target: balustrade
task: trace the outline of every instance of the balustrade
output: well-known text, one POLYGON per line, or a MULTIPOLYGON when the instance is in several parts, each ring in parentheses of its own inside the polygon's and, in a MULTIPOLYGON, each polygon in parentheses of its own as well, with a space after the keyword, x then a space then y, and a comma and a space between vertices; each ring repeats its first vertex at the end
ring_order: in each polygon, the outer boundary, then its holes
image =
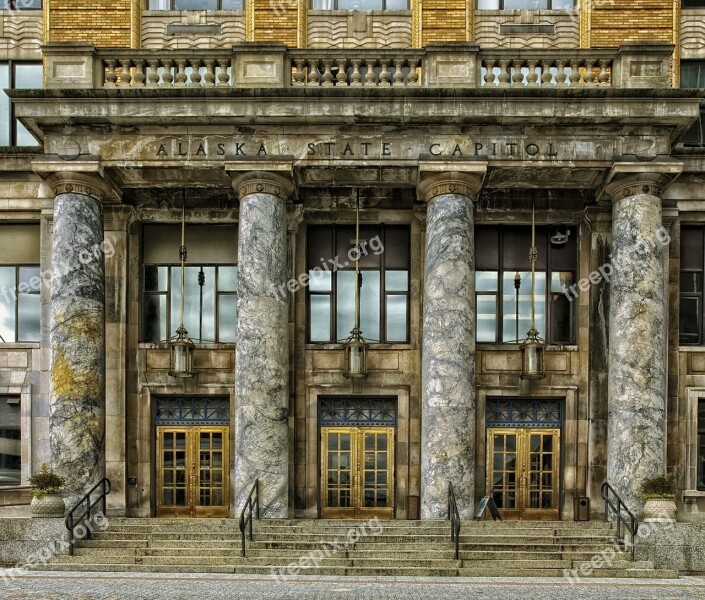
MULTIPOLYGON (((480 82, 482 86, 509 87, 541 87, 612 86, 613 56, 600 56, 593 51, 589 54, 583 51, 577 51, 578 55, 570 56, 566 50, 566 58, 555 58, 555 51, 538 51, 534 56, 515 58, 508 51, 487 51, 480 52, 481 71, 480 82)), ((529 54, 524 51, 514 53, 529 54)))

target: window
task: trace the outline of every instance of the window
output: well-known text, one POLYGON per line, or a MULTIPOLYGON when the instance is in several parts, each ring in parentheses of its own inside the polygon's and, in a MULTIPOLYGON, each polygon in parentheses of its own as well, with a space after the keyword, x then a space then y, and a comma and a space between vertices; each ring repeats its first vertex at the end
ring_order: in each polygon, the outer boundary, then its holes
MULTIPOLYGON (((360 290, 361 329, 366 340, 379 342, 407 342, 409 315, 409 228, 404 226, 384 226, 362 225, 360 229, 361 256, 359 265, 362 282, 360 290)), ((310 279, 308 290, 309 318, 308 336, 310 342, 336 342, 347 338, 354 325, 355 303, 355 261, 350 258, 355 253, 355 226, 311 226, 308 230, 308 272, 310 279)))
MULTIPOLYGON (((197 342, 211 342, 234 343, 236 334, 237 310, 237 268, 236 264, 237 230, 235 226, 210 226, 192 225, 186 227, 187 264, 184 271, 184 323, 190 338, 197 342)), ((143 249, 142 342, 162 342, 173 336, 179 325, 181 296, 180 281, 180 264, 176 261, 180 244, 180 226, 160 225, 146 225, 143 230, 143 249)))
POLYGON ((705 8, 705 0, 683 0, 682 3, 682 8, 705 8))
POLYGON ((0 111, 5 116, 0 121, 0 146, 37 146, 38 142, 20 122, 14 117, 14 108, 11 104, 9 97, 3 92, 4 88, 23 89, 41 89, 43 85, 42 63, 16 62, 0 62, 0 111))
POLYGON ((705 61, 693 60, 685 60, 681 62, 681 88, 705 88, 705 61))
POLYGON ((703 341, 703 272, 705 261, 704 250, 705 246, 704 241, 705 227, 692 227, 682 226, 681 231, 681 259, 680 282, 680 309, 679 342, 685 345, 701 345, 703 341))
POLYGON ((697 436, 697 454, 698 458, 697 477, 697 490, 705 490, 705 399, 698 399, 697 436))
POLYGON ((371 10, 408 10, 408 0, 312 0, 311 8, 314 10, 371 10))
POLYGON ((42 0, 3 0, 2 5, 2 10, 42 10, 42 0))
POLYGON ((199 11, 209 10, 213 11, 218 10, 230 10, 239 11, 243 10, 243 6, 244 0, 148 0, 147 7, 148 10, 162 11, 169 10, 177 11, 188 10, 201 10, 199 11))
POLYGON ((21 440, 20 417, 20 396, 0 396, 0 486, 7 485, 19 485, 21 481, 21 440))
MULTIPOLYGON (((476 268, 477 342, 513 342, 524 340, 531 324, 531 275, 528 255, 531 244, 531 228, 518 226, 478 226, 476 230, 476 268)), ((535 279, 535 319, 536 327, 549 344, 575 344, 575 304, 570 293, 563 293, 574 283, 577 260, 577 236, 575 228, 560 226, 561 233, 568 232, 567 241, 562 244, 551 243, 550 239, 557 231, 557 227, 536 227, 537 257, 535 279)))
POLYGON ((39 225, 0 225, 0 343, 27 342, 40 342, 40 292, 41 284, 39 262, 39 225))
POLYGON ((479 10, 570 10, 574 8, 573 0, 478 0, 477 6, 479 10))

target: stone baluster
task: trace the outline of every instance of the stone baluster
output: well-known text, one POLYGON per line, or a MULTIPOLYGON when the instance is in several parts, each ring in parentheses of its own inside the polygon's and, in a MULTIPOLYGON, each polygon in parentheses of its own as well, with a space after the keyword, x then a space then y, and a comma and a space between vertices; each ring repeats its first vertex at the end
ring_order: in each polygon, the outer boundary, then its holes
POLYGON ((350 78, 350 87, 358 87, 362 86, 361 80, 362 76, 360 70, 361 63, 361 59, 355 58, 351 59, 352 67, 352 72, 350 78))
POLYGON ((204 76, 204 87, 215 87, 215 82, 216 78, 215 73, 215 61, 211 59, 208 59, 204 61, 206 69, 204 76))
POLYGON ((389 66, 390 62, 389 59, 381 59, 380 62, 380 74, 379 87, 390 87, 390 82, 391 78, 389 70, 389 66))
POLYGON ((569 86, 575 87, 579 85, 581 76, 580 69, 580 65, 582 61, 574 59, 569 62, 571 70, 569 76, 569 86))
POLYGON ((512 66, 513 70, 511 79, 512 81, 512 86, 517 87, 524 87, 524 75, 522 71, 522 68, 524 64, 524 60, 512 60, 512 66))
POLYGON ((147 77, 147 87, 158 87, 160 82, 159 65, 159 59, 150 59, 146 62, 148 62, 149 69, 147 77))
POLYGON ((528 68, 527 81, 527 87, 538 87, 538 74, 536 70, 537 68, 538 61, 534 59, 531 59, 527 61, 528 68))
POLYGON ((599 63, 600 68, 600 72, 598 76, 599 85, 607 86, 610 85, 610 73, 607 68, 611 66, 609 60, 600 60, 599 63))
POLYGON ((217 86, 222 87, 229 87, 230 83, 230 77, 228 72, 228 68, 230 63, 229 59, 219 59, 218 62, 219 68, 218 77, 218 81, 217 86))
POLYGON ((145 83, 146 77, 144 72, 144 68, 145 62, 143 59, 136 59, 133 61, 134 65, 134 71, 132 83, 132 87, 145 87, 145 83))
POLYGON ((607 468, 607 479, 632 511, 638 514, 641 508, 640 489, 644 479, 664 474, 666 398, 666 303, 664 269, 664 244, 668 240, 662 227, 661 193, 670 176, 654 172, 625 176, 610 183, 604 191, 612 200, 612 272, 610 281, 607 468))
POLYGON ((508 62, 507 60, 500 60, 499 62, 500 72, 498 77, 499 81, 498 87, 510 87, 510 78, 508 62))
POLYGON ((305 69, 305 60, 301 58, 295 60, 295 68, 293 76, 292 86, 297 87, 304 86, 306 77, 304 69, 305 69))
POLYGON ((485 73, 484 78, 485 86, 491 87, 496 85, 496 77, 494 72, 495 60, 485 60, 485 73))
POLYGON ((421 518, 426 519, 448 518, 448 483, 453 484, 457 498, 463 498, 458 504, 461 518, 472 518, 474 502, 475 438, 475 342, 476 320, 475 307, 474 226, 473 206, 481 187, 482 177, 480 173, 437 173, 423 178, 419 186, 419 197, 427 202, 422 343, 421 518))
POLYGON ((193 59, 190 61, 191 67, 191 71, 188 86, 191 87, 201 87, 201 83, 200 66, 202 61, 199 59, 193 59))
POLYGON ((186 87, 187 78, 186 71, 186 67, 187 63, 186 59, 176 59, 177 70, 176 75, 175 79, 176 79, 174 86, 177 87, 186 87))
POLYGON ((585 64, 585 72, 583 76, 584 81, 586 86, 591 86, 595 85, 596 73, 595 75, 594 69, 595 59, 586 59, 585 64))
POLYGON ((340 58, 336 60, 337 65, 336 82, 336 87, 347 87, 348 85, 347 60, 344 58, 340 58))
POLYGON ((105 59, 105 74, 104 87, 108 88, 112 88, 116 87, 117 78, 116 71, 116 59, 105 59))
POLYGON ((377 84, 377 76, 375 70, 376 63, 376 59, 366 59, 365 62, 366 69, 365 76, 365 81, 364 86, 369 87, 375 87, 377 84))
POLYGON ((129 87, 132 81, 131 68, 132 63, 131 59, 122 59, 119 61, 121 66, 120 83, 119 82, 120 87, 129 87))
POLYGON ((238 254, 238 306, 235 384, 236 403, 235 412, 235 456, 234 485, 237 495, 235 515, 240 513, 255 480, 259 479, 260 515, 264 518, 286 518, 288 514, 288 476, 289 464, 288 419, 289 393, 288 294, 282 295, 278 291, 288 278, 287 223, 286 202, 293 192, 293 183, 279 175, 263 172, 251 171, 235 178, 232 185, 240 198, 238 254))
POLYGON ((164 59, 162 62, 163 67, 162 80, 162 87, 172 87, 174 82, 173 65, 173 61, 170 59, 164 59))
POLYGON ((419 82, 419 59, 409 59, 408 87, 417 87, 420 85, 419 82))
POLYGON ((403 69, 404 65, 404 60, 401 56, 394 59, 394 73, 392 78, 394 87, 401 87, 405 86, 403 69))
POLYGON ((332 68, 333 60, 326 57, 323 61, 323 70, 321 87, 334 87, 334 82, 335 78, 332 72, 332 68))
POLYGON ((314 86, 318 87, 320 84, 320 74, 318 68, 319 59, 311 58, 309 61, 309 72, 307 86, 314 86))
POLYGON ((542 70, 541 79, 541 86, 552 86, 553 75, 551 71, 551 61, 543 61, 541 69, 542 70))
POLYGON ((556 85, 561 86, 565 85, 565 82, 567 78, 565 71, 564 61, 559 59, 556 63, 557 72, 555 77, 556 85))
POLYGON ((54 192, 54 216, 52 232, 52 276, 49 333, 50 372, 49 395, 49 429, 51 468, 68 479, 65 489, 67 507, 76 503, 80 497, 105 476, 105 274, 103 200, 109 190, 100 179, 91 175, 61 172, 49 176, 47 180, 54 192))

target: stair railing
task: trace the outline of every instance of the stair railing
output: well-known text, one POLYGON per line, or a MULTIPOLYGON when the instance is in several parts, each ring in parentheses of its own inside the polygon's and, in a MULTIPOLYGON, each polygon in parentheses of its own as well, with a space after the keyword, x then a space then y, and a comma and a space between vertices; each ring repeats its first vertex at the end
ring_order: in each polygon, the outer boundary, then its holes
POLYGON ((631 552, 631 561, 635 560, 635 542, 639 524, 635 516, 628 508, 616 491, 608 482, 602 484, 601 493, 602 498, 605 502, 605 520, 610 521, 610 510, 614 512, 616 516, 617 525, 615 537, 616 544, 625 548, 629 544, 631 552), (629 543, 625 539, 627 531, 631 536, 631 542, 629 543), (625 535, 622 534, 622 528, 624 528, 625 535))
POLYGON ((252 488, 245 504, 241 512, 239 526, 241 533, 241 556, 246 557, 246 529, 249 523, 249 540, 253 541, 253 530, 252 521, 253 507, 256 514, 256 518, 260 519, 259 502, 259 482, 257 478, 252 488))
POLYGON ((89 522, 93 516, 93 509, 100 503, 103 517, 106 517, 106 497, 111 491, 111 483, 109 479, 103 478, 84 495, 69 511, 65 521, 66 528, 68 529, 69 547, 69 555, 73 557, 75 544, 74 531, 83 521, 89 521, 85 527, 86 533, 85 537, 90 540, 92 536, 92 527, 89 522), (94 501, 91 501, 91 495, 99 489, 100 487, 100 493, 94 501), (76 514, 82 508, 86 509, 78 516, 76 514))
POLYGON ((459 513, 452 483, 449 483, 448 492, 448 517, 451 523, 451 542, 455 542, 455 559, 459 560, 459 542, 461 523, 459 513))

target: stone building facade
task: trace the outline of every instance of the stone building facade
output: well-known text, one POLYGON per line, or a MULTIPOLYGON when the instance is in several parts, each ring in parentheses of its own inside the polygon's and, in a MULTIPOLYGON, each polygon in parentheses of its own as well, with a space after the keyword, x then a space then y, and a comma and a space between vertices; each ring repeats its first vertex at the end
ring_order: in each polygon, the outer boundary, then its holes
POLYGON ((508 519, 572 519, 602 512, 601 487, 606 480, 637 510, 642 480, 665 472, 676 477, 681 520, 705 519, 705 332, 703 328, 705 229, 702 144, 688 143, 700 121, 701 91, 680 88, 681 61, 702 60, 705 11, 658 1, 635 8, 616 2, 582 6, 440 2, 355 6, 342 2, 217 2, 201 11, 192 3, 127 1, 89 10, 67 0, 46 0, 42 8, 4 11, 2 59, 8 61, 9 134, 0 165, 0 321, 0 515, 25 514, 28 476, 46 462, 68 477, 72 501, 106 475, 111 481, 110 514, 132 516, 237 516, 257 479, 264 516, 308 518, 379 516, 401 519, 445 517, 450 483, 463 518, 471 518, 478 500, 491 492, 508 519), (181 219, 185 216, 185 324, 195 345, 193 378, 170 377, 168 340, 179 326, 181 219), (360 319, 369 347, 366 379, 347 378, 343 343, 353 326, 356 247, 362 276, 360 319), (547 341, 544 378, 521 379, 521 342, 530 324, 532 297, 539 334, 547 341), (43 88, 23 83, 23 65, 43 61, 43 88), (537 249, 533 287, 528 248, 537 249))

